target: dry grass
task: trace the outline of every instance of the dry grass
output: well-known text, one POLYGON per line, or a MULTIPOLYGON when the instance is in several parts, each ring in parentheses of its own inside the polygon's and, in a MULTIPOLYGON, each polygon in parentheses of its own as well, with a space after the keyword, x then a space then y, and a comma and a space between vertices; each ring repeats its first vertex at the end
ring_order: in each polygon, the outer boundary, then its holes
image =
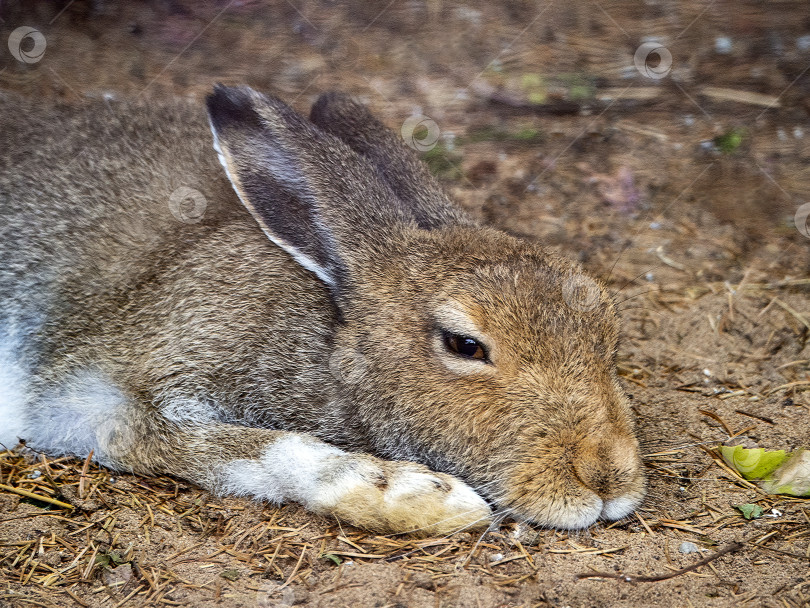
MULTIPOLYGON (((281 594, 287 586, 310 586, 314 574, 318 574, 318 595, 338 594, 346 564, 396 563, 406 575, 415 573, 421 585, 435 586, 464 572, 486 578, 493 587, 511 588, 536 579, 539 570, 550 555, 594 557, 579 577, 612 577, 633 582, 658 581, 685 575, 708 577, 720 576, 708 557, 700 567, 661 563, 653 567, 636 564, 631 571, 615 571, 615 558, 634 544, 651 545, 662 533, 669 539, 691 540, 704 547, 718 549, 718 538, 736 538, 744 561, 756 562, 773 554, 810 566, 810 500, 768 495, 730 469, 712 449, 704 447, 705 458, 690 464, 685 447, 647 454, 651 479, 670 480, 696 485, 702 479, 712 479, 711 492, 704 491, 698 509, 679 519, 666 518, 653 504, 630 520, 578 533, 556 532, 507 523, 479 538, 463 532, 452 536, 421 539, 372 535, 303 513, 295 507, 262 507, 237 499, 213 497, 184 482, 167 477, 117 476, 88 462, 69 458, 50 458, 22 449, 0 453, 0 476, 6 514, 0 520, 0 579, 8 584, 0 599, 22 606, 65 606, 68 599, 81 606, 180 606, 178 590, 192 591, 213 599, 234 597, 235 588, 242 594, 281 594), (737 512, 721 506, 734 486, 747 492, 768 513, 783 512, 782 518, 762 521, 757 530, 737 512), (173 540, 153 554, 155 531, 173 540), (623 542, 617 545, 611 531, 621 529, 623 542), (188 565, 207 576, 189 576, 188 565)), ((732 437, 746 432, 712 411, 703 411, 732 437)), ((784 606, 805 606, 807 585, 799 584, 794 596, 800 603, 785 599, 784 606)))

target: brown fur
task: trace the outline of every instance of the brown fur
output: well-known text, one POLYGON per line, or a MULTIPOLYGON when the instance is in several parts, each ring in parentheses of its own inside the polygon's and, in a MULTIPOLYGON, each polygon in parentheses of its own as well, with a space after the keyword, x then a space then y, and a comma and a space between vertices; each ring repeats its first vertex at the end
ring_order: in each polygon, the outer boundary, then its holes
MULTIPOLYGON (((183 103, 158 107, 98 102, 82 108, 37 107, 17 97, 0 101, 0 210, 4 218, 0 297, 13 315, 42 315, 43 327, 27 335, 23 354, 33 368, 32 402, 82 369, 91 368, 110 378, 126 397, 126 410, 110 435, 106 465, 142 472, 170 472, 215 489, 217 464, 254 459, 284 431, 311 434, 335 446, 392 460, 411 460, 465 480, 483 496, 515 516, 542 524, 561 525, 560 514, 593 500, 643 496, 644 480, 628 402, 617 382, 614 362, 618 330, 614 305, 601 285, 596 306, 582 310, 565 302, 564 284, 582 275, 578 266, 530 243, 478 225, 452 204, 421 163, 363 107, 341 95, 326 95, 314 106, 311 124, 281 103, 246 89, 218 89, 209 100, 209 110, 233 187, 216 159, 203 109, 183 103), (438 333, 454 310, 462 311, 491 340, 491 363, 464 374, 446 365, 438 333), (168 198, 181 185, 201 191, 208 205, 200 223, 183 224, 170 213, 168 198), (179 421, 164 410, 173 401, 193 398, 208 404, 210 419, 179 421), (326 284, 266 237, 270 233, 314 261, 327 279, 326 284)), ((371 512, 352 521, 375 529, 400 530, 414 520, 397 514, 387 521, 371 512)), ((364 508, 352 503, 340 515, 364 508)))

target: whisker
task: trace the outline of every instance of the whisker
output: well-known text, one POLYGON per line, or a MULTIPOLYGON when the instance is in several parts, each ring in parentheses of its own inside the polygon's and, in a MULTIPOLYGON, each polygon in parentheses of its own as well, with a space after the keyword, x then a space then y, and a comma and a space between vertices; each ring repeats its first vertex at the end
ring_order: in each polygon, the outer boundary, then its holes
MULTIPOLYGON (((663 266, 665 264, 662 262, 645 270, 636 276, 629 280, 625 282, 625 284, 615 292, 612 295, 614 298, 620 293, 627 287, 632 284, 640 278, 646 275, 650 272, 654 270, 663 266)), ((614 265, 611 269, 611 272, 608 276, 608 280, 612 272, 615 267, 615 262, 614 265)), ((624 249, 620 254, 620 256, 624 253, 624 249)), ((618 263, 618 257, 617 260, 618 263)))
POLYGON ((648 458, 658 456, 668 455, 671 453, 679 452, 689 448, 705 445, 719 444, 719 440, 709 440, 707 441, 697 442, 689 444, 682 444, 677 446, 669 447, 662 451, 644 454, 643 453, 642 458, 648 458))
POLYGON ((644 295, 650 293, 658 292, 658 289, 647 289, 649 290, 642 291, 627 297, 621 300, 614 301, 614 304, 618 307, 623 303, 631 300, 639 296, 644 295))
POLYGON ((719 477, 691 477, 676 475, 669 475, 662 473, 656 476, 657 478, 668 479, 672 479, 683 480, 691 482, 698 481, 713 481, 717 482, 722 481, 727 481, 734 478, 728 477, 723 478, 719 477))
MULTIPOLYGON (((429 525, 397 533, 398 534, 409 534, 428 529, 428 527, 434 526, 457 518, 475 512, 475 508, 468 511, 439 520, 429 525)), ((482 517, 466 525, 464 525, 441 538, 445 539, 452 535, 459 532, 472 527, 481 522, 486 521, 487 517, 482 517)))
POLYGON ((497 511, 493 514, 493 522, 488 529, 483 532, 475 543, 467 557, 463 560, 462 565, 466 566, 472 558, 476 551, 487 534, 495 529, 499 528, 508 514, 508 508, 504 508, 497 511))

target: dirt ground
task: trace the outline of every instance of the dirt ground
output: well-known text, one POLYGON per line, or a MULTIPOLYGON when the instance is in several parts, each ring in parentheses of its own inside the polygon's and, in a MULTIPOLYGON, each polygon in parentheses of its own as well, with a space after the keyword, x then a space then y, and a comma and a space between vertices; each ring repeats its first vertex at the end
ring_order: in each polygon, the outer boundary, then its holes
POLYGON ((78 461, 0 454, 0 483, 74 505, 73 511, 0 489, 0 606, 132 607, 139 606, 495 607, 570 606, 810 606, 810 500, 767 494, 722 466, 712 448, 731 439, 771 449, 794 449, 810 444, 810 229, 802 205, 810 202, 810 9, 805 1, 517 1, 504 3, 386 0, 352 3, 311 0, 126 2, 122 0, 0 2, 0 88, 77 104, 85 97, 148 98, 182 95, 202 99, 215 82, 242 83, 282 96, 304 112, 322 91, 339 88, 362 98, 395 130, 410 116, 427 116, 440 135, 423 155, 460 203, 477 217, 577 258, 615 292, 624 320, 619 369, 635 407, 649 475, 649 497, 635 518, 574 533, 532 529, 509 521, 482 537, 464 532, 447 538, 380 537, 308 514, 295 505, 271 507, 246 500, 211 496, 180 480, 118 475, 78 461), (665 49, 637 67, 633 56, 644 41, 665 49), (747 521, 735 506, 749 502, 763 506, 764 517, 747 521), (688 572, 678 572, 719 551, 728 552, 688 572), (43 34, 20 39, 22 25, 43 34), (684 541, 694 543, 698 552, 682 553, 684 541), (598 572, 623 576, 577 577, 598 572))

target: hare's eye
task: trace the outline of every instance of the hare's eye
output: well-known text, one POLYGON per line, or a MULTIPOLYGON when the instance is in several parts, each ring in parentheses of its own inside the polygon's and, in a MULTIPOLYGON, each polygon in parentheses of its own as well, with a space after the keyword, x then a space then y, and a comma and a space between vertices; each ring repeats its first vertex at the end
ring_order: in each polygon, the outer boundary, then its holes
POLYGON ((443 337, 444 345, 450 351, 467 358, 476 359, 484 361, 488 361, 488 356, 484 347, 475 339, 446 331, 443 331, 443 337))

